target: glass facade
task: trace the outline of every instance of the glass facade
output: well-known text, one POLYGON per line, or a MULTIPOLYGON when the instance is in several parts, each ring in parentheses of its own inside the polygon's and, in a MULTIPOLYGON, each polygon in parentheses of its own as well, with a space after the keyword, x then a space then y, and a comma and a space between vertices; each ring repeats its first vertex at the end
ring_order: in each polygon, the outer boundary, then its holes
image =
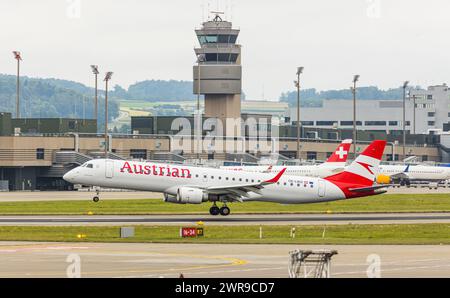
POLYGON ((237 35, 224 35, 221 34, 217 35, 200 35, 199 34, 198 39, 201 45, 211 43, 220 43, 231 44, 235 44, 237 39, 237 35))
POLYGON ((235 63, 237 61, 238 55, 239 54, 222 53, 216 54, 218 53, 207 53, 206 52, 205 57, 206 62, 231 62, 235 63))

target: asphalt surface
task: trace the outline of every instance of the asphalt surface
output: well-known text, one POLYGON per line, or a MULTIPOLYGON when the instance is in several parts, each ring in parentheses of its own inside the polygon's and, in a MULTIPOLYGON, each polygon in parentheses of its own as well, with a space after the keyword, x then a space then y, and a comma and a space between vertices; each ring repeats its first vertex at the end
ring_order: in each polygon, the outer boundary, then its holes
POLYGON ((54 243, 0 242, 0 277, 67 277, 67 272, 73 276, 74 272, 80 272, 81 277, 177 277, 181 274, 188 278, 193 277, 197 278, 288 277, 288 268, 289 252, 296 249, 331 249, 339 251, 337 255, 332 258, 331 277, 367 277, 367 271, 374 276, 391 277, 450 277, 450 246, 431 246, 389 245, 385 246, 343 245, 330 246, 292 245, 265 245, 165 244, 54 243), (380 266, 373 266, 378 259, 380 266))
POLYGON ((80 225, 105 225, 109 226, 114 225, 170 225, 191 224, 202 221, 206 224, 227 225, 305 225, 328 224, 404 224, 431 223, 450 223, 450 213, 392 213, 388 214, 382 213, 372 213, 368 214, 290 214, 280 215, 276 214, 258 215, 231 215, 226 217, 205 215, 152 215, 142 216, 138 215, 120 216, 39 216, 0 216, 0 226, 10 225, 19 226, 57 226, 80 225))

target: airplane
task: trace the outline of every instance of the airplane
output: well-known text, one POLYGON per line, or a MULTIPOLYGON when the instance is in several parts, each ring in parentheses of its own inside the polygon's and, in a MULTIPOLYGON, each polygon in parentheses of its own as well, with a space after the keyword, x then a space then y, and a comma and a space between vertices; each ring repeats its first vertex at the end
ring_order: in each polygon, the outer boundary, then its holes
POLYGON ((318 177, 323 178, 343 171, 345 167, 350 147, 352 143, 352 139, 346 139, 340 144, 328 159, 324 163, 317 165, 284 166, 223 166, 219 168, 223 169, 239 171, 258 172, 277 172, 281 170, 286 167, 286 174, 291 175, 305 176, 312 177, 318 177))
MULTIPOLYGON (((181 204, 200 204, 204 202, 213 202, 209 214, 227 216, 231 212, 227 204, 231 202, 246 202, 251 201, 272 202, 286 204, 317 203, 376 195, 387 191, 387 185, 374 185, 375 173, 379 165, 387 141, 374 141, 342 172, 325 178, 294 176, 285 175, 286 167, 276 174, 226 170, 215 168, 206 168, 174 164, 104 159, 92 160, 64 174, 63 179, 71 183, 94 186, 157 192, 163 193, 166 202, 181 204), (218 208, 217 203, 223 203, 222 207, 218 208)), ((93 199, 97 203, 99 198, 97 193, 93 199)))
POLYGON ((379 172, 376 181, 380 184, 386 184, 397 183, 403 186, 409 186, 412 181, 437 182, 445 181, 450 179, 450 169, 445 167, 432 166, 420 165, 379 165, 379 172))

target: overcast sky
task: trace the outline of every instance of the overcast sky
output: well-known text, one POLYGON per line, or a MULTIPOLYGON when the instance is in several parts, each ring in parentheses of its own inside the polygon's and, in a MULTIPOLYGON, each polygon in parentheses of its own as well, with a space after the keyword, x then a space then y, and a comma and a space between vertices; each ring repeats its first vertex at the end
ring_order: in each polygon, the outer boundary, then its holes
POLYGON ((382 88, 398 87, 405 80, 410 80, 412 84, 424 86, 449 82, 450 58, 450 2, 445 0, 313 0, 188 0, 0 0, 0 73, 15 74, 15 65, 11 50, 21 50, 23 57, 22 74, 34 77, 53 77, 77 81, 93 86, 89 64, 99 64, 101 72, 114 70, 113 82, 126 88, 135 82, 150 79, 192 80, 192 66, 195 60, 193 49, 198 43, 194 31, 208 15, 207 11, 219 9, 227 12, 226 17, 242 30, 238 41, 242 44, 243 88, 249 99, 277 99, 281 92, 292 89, 297 66, 305 66, 302 88, 314 87, 320 90, 350 87, 353 74, 361 74, 361 85, 377 85, 382 88))

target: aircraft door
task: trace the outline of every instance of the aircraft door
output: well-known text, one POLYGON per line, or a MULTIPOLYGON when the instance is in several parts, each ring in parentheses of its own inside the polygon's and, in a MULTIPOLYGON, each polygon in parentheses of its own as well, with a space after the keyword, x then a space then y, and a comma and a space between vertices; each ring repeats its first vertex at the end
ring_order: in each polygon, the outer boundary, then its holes
POLYGON ((114 162, 111 160, 107 160, 105 164, 105 177, 108 178, 113 178, 114 172, 114 162))
POLYGON ((318 183, 318 193, 319 197, 324 197, 326 192, 326 185, 324 181, 323 180, 319 180, 318 183))

